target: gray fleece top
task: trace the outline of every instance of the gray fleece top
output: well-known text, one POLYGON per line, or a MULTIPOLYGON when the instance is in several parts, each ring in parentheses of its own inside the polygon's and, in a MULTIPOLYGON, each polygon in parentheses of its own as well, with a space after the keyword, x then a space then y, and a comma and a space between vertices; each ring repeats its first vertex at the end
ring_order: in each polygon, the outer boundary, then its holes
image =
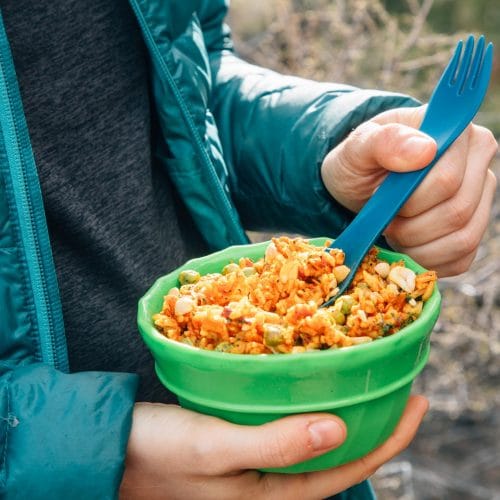
POLYGON ((167 401, 172 399, 154 376, 152 359, 139 336, 136 326, 136 305, 139 298, 157 277, 170 271, 187 259, 205 252, 206 247, 174 190, 168 177, 154 161, 151 145, 152 117, 150 113, 146 54, 138 27, 126 0, 37 0, 3 0, 2 10, 18 76, 35 159, 38 168, 62 300, 71 371, 102 370, 134 372, 141 376, 137 400, 167 401))

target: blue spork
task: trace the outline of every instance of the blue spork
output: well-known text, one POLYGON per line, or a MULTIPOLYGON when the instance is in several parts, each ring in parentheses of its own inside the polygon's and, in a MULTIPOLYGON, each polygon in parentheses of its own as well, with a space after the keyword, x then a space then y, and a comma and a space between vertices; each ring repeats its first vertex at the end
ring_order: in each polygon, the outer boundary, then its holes
POLYGON ((328 306, 347 289, 364 257, 429 171, 453 142, 462 132, 475 116, 485 96, 491 73, 493 57, 493 47, 490 42, 485 49, 484 35, 479 38, 474 52, 474 36, 468 36, 463 54, 461 58, 463 42, 459 42, 453 55, 431 96, 425 115, 419 130, 434 138, 437 143, 437 154, 431 163, 421 170, 402 173, 391 172, 345 230, 335 240, 330 247, 343 250, 345 254, 345 265, 351 269, 346 279, 339 284, 339 290, 336 296, 327 301, 323 306, 328 306))

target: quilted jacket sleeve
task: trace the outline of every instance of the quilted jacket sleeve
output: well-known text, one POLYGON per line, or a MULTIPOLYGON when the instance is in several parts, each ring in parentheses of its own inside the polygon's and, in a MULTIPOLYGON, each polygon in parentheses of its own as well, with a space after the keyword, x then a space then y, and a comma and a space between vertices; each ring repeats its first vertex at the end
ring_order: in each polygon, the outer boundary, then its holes
POLYGON ((417 105, 416 101, 404 95, 374 90, 365 90, 341 84, 322 83, 280 74, 242 61, 233 52, 228 28, 224 24, 225 6, 223 2, 205 2, 200 14, 212 66, 213 88, 211 107, 215 117, 229 170, 232 195, 247 229, 274 230, 286 230, 306 235, 336 236, 353 216, 349 212, 333 200, 324 187, 320 175, 320 166, 326 153, 345 138, 353 128, 382 111, 390 108, 417 105))
POLYGON ((73 374, 65 374, 43 364, 33 364, 4 371, 0 379, 0 497, 7 499, 29 498, 34 499, 58 498, 85 499, 94 498, 107 499, 116 498, 123 471, 123 461, 128 437, 136 385, 136 376, 124 374, 90 372, 73 374))

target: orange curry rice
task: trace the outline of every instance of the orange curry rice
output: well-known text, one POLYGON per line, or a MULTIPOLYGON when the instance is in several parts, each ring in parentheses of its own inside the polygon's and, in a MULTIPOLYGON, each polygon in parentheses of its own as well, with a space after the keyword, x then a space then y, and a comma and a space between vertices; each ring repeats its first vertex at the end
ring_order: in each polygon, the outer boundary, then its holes
POLYGON ((348 275, 349 270, 344 264, 344 253, 337 249, 324 250, 330 243, 318 247, 301 238, 278 237, 272 239, 263 257, 255 262, 246 257, 227 265, 220 272, 202 276, 194 270, 183 270, 179 276, 179 287, 171 289, 164 299, 162 311, 153 316, 154 325, 167 338, 205 349, 239 354, 290 353, 339 348, 367 342, 393 334, 418 317, 426 300, 431 296, 436 282, 436 272, 428 271, 417 275, 400 261, 390 264, 377 258, 377 251, 374 247, 365 258, 346 294, 338 298, 332 306, 323 308, 319 306, 337 293, 337 285, 348 275))

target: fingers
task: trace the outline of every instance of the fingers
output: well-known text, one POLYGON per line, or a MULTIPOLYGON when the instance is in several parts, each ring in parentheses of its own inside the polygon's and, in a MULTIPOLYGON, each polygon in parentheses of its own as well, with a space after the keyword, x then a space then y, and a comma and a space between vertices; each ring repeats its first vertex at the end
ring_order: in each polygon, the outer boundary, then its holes
POLYGON ((495 177, 489 167, 498 149, 496 141, 490 131, 482 127, 471 125, 462 139, 455 144, 433 169, 416 192, 384 233, 392 247, 411 256, 424 266, 436 270, 441 277, 462 273, 469 268, 481 239, 487 227, 497 182, 495 177))
MULTIPOLYGON (((384 234, 401 248, 410 248, 420 246, 466 228, 477 212, 481 212, 485 218, 489 216, 489 208, 485 204, 493 198, 496 187, 496 179, 492 171, 487 171, 485 176, 476 182, 467 180, 467 176, 461 189, 456 196, 433 208, 417 216, 409 218, 398 216, 386 230, 384 234)), ((470 171, 471 175, 476 168, 472 167, 470 171)))
MULTIPOLYGON (((418 246, 461 229, 467 225, 480 204, 484 192, 495 188, 495 177, 489 169, 490 164, 496 150, 496 144, 491 154, 484 154, 484 148, 481 154, 476 154, 474 146, 471 152, 469 162, 466 157, 460 162, 468 165, 465 171, 463 179, 457 191, 453 193, 451 184, 456 184, 458 180, 442 183, 436 182, 419 196, 419 200, 411 205, 407 204, 384 233, 400 246, 409 247, 418 246), (441 201, 435 198, 439 195, 444 195, 441 201), (450 190, 450 196, 446 195, 446 189, 450 190)), ((441 180, 445 180, 446 176, 441 175, 441 180)), ((462 170, 462 167, 457 166, 457 171, 462 170)), ((430 179, 436 181, 436 177, 430 179)), ((425 188, 424 183, 421 187, 425 188)))
POLYGON ((258 426, 243 426, 169 405, 137 404, 134 413, 134 423, 129 441, 130 456, 146 451, 147 459, 160 464, 166 447, 175 450, 176 461, 169 465, 169 471, 182 470, 196 464, 198 470, 210 476, 232 474, 242 470, 262 468, 276 468, 288 466, 322 454, 342 444, 346 436, 346 428, 342 420, 334 415, 319 413, 303 414, 284 418, 258 426), (168 428, 176 431, 158 434, 158 430, 168 428))
MULTIPOLYGON (((413 217, 425 212, 431 208, 451 199, 458 203, 459 209, 463 206, 462 199, 457 198, 456 194, 466 195, 474 188, 481 189, 487 171, 492 160, 497 152, 498 146, 492 133, 483 127, 470 125, 453 144, 427 175, 417 190, 405 204, 399 214, 405 217, 413 217)), ((475 196, 476 206, 480 196, 480 191, 475 196)), ((470 194, 463 199, 469 202, 470 194)))
POLYGON ((319 455, 339 446, 345 440, 346 434, 345 424, 338 418, 332 415, 322 414, 311 414, 288 417, 258 426, 239 426, 219 421, 221 439, 213 441, 209 455, 220 457, 217 466, 217 471, 221 473, 244 469, 285 467, 319 455))
POLYGON ((428 403, 426 399, 420 396, 412 396, 396 429, 389 439, 381 446, 361 459, 330 470, 304 474, 292 475, 266 474, 262 480, 262 490, 278 494, 265 496, 270 499, 274 498, 307 499, 324 498, 342 491, 368 478, 382 465, 404 450, 414 437, 423 418, 428 408, 428 403))
MULTIPOLYGON (((408 200, 400 211, 400 215, 407 217, 413 217, 420 214, 441 203, 446 200, 450 199, 456 195, 463 183, 466 172, 469 141, 470 128, 467 129, 454 143, 427 174, 417 189, 408 200)), ((482 163, 488 165, 490 161, 482 163)), ((481 178, 485 177, 483 172, 481 178)))
MULTIPOLYGON (((387 236, 388 243, 397 250, 406 253, 423 266, 427 268, 436 270, 440 277, 450 276, 459 274, 467 270, 471 263, 487 227, 496 188, 496 180, 493 174, 489 172, 479 204, 472 216, 465 226, 442 237, 434 239, 418 246, 408 247, 401 245, 396 241, 387 236)), ((439 219, 432 224, 440 225, 439 219)), ((445 219, 441 218, 442 224, 446 224, 445 219)))
POLYGON ((393 435, 379 448, 362 459, 328 471, 295 475, 285 474, 264 474, 248 469, 287 466, 319 455, 341 444, 346 436, 345 426, 337 417, 326 414, 313 414, 292 416, 259 426, 240 426, 173 406, 156 404, 136 404, 127 453, 126 468, 120 491, 124 498, 187 498, 220 499, 246 497, 273 499, 309 499, 323 498, 358 483, 406 447, 413 437, 427 408, 426 399, 412 396, 393 435))

